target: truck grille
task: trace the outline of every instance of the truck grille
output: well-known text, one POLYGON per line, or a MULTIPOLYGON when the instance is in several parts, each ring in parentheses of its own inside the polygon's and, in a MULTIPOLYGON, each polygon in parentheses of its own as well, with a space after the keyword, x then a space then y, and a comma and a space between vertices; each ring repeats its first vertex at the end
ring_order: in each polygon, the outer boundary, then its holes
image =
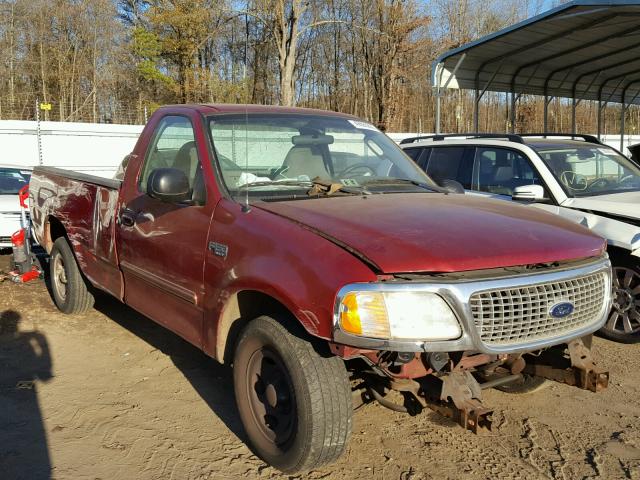
POLYGON ((604 271, 568 280, 512 288, 491 290, 475 293, 470 298, 470 304, 475 324, 482 341, 489 345, 514 345, 549 338, 576 330, 591 324, 600 318, 610 285, 608 277, 604 271), (574 307, 573 313, 561 318, 556 318, 550 315, 550 308, 560 302, 571 302, 574 307))

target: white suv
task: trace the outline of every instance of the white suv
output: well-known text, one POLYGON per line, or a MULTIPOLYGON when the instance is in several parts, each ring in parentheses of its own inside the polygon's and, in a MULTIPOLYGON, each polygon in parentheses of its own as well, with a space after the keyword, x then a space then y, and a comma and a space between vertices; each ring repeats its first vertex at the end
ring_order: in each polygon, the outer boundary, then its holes
POLYGON ((16 166, 10 166, 0 165, 0 249, 7 248, 11 248, 11 235, 21 228, 21 216, 18 195, 18 191, 23 187, 28 185, 31 174, 31 170, 27 168, 16 166))
POLYGON ((404 151, 439 184, 454 180, 461 184, 467 193, 518 202, 551 212, 586 226, 607 240, 614 269, 614 304, 608 320, 601 332, 604 336, 614 340, 629 343, 640 342, 640 168, 619 152, 588 135, 533 134, 527 135, 465 134, 459 135, 437 135, 405 139, 400 143, 404 151))

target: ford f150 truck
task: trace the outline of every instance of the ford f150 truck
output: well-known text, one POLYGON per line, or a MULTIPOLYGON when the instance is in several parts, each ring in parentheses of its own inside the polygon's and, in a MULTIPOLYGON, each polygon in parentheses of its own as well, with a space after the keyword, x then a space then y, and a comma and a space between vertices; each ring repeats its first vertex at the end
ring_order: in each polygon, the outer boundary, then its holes
POLYGON ((495 387, 512 392, 528 392, 548 378, 595 391, 607 385, 608 374, 595 365, 590 352, 590 334, 602 326, 611 303, 611 274, 604 241, 586 229, 548 213, 497 201, 456 194, 435 184, 390 139, 368 123, 351 116, 315 110, 256 106, 164 106, 154 113, 131 154, 125 159, 122 180, 108 180, 53 168, 36 167, 31 179, 30 202, 35 238, 49 253, 53 300, 62 312, 75 313, 91 308, 95 289, 103 290, 168 328, 222 363, 232 364, 237 407, 252 449, 266 461, 285 472, 304 471, 334 461, 343 452, 351 432, 353 408, 371 400, 397 411, 415 414, 428 407, 450 417, 472 431, 491 426, 490 410, 481 404, 482 389, 495 387))

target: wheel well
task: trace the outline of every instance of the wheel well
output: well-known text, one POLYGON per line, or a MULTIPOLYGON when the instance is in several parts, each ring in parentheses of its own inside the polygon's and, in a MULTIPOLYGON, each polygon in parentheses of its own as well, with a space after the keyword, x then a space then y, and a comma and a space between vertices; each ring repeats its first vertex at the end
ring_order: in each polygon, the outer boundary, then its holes
POLYGON ((613 264, 617 260, 621 259, 630 255, 630 251, 624 248, 608 245, 607 250, 608 253, 613 264))
POLYGON ((44 233, 43 246, 48 253, 52 251, 53 244, 58 238, 66 236, 66 230, 62 223, 56 217, 50 216, 47 220, 44 233))
POLYGON ((295 316, 280 302, 274 298, 261 292, 250 290, 245 290, 236 293, 229 298, 218 323, 216 342, 216 358, 219 362, 227 364, 232 362, 235 344, 240 332, 249 321, 262 315, 268 315, 279 319, 290 319, 296 323, 295 316))

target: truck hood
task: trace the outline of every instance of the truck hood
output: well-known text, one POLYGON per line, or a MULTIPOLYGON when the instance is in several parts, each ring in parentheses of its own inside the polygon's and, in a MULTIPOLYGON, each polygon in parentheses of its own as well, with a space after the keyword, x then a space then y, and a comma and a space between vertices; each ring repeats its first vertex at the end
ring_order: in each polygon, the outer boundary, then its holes
POLYGON ((255 206, 291 220, 331 240, 367 260, 383 273, 422 272, 452 272, 532 264, 583 258, 600 255, 605 245, 604 241, 583 227, 542 211, 500 201, 457 195, 447 195, 436 193, 414 193, 322 198, 279 202, 261 202, 255 206))
POLYGON ((630 192, 623 192, 614 194, 600 195, 588 197, 582 197, 570 198, 562 204, 563 207, 576 208, 584 210, 590 210, 595 213, 600 212, 623 216, 638 219, 640 219, 640 191, 632 191, 630 192))

